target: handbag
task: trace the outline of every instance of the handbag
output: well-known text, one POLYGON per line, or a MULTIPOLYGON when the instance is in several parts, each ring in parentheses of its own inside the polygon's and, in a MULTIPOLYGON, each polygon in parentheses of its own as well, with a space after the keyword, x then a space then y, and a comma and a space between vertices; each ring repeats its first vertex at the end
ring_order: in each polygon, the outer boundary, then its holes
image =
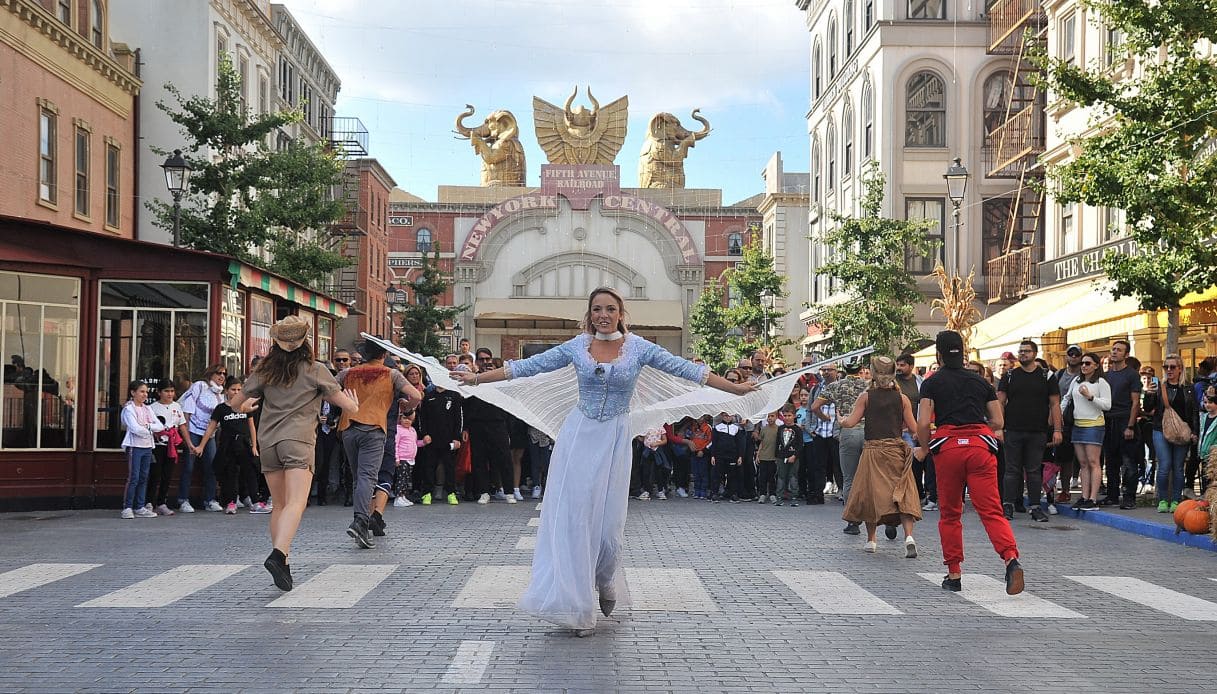
POLYGON ((1171 404, 1167 384, 1163 383, 1160 393, 1160 399, 1163 403, 1162 430, 1164 438, 1170 443, 1176 445, 1183 445, 1190 444, 1193 435, 1189 425, 1180 417, 1171 404))

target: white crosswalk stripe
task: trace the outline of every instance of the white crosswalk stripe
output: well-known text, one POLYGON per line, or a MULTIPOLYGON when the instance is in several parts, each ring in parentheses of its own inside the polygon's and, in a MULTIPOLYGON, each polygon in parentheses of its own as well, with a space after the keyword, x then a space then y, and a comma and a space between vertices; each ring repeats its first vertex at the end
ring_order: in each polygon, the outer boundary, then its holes
POLYGON ((495 641, 475 641, 467 640, 461 642, 451 664, 441 679, 442 684, 478 684, 481 680, 495 646, 495 641))
POLYGON ((535 550, 536 546, 537 538, 535 535, 526 535, 519 538, 515 546, 515 550, 535 550))
POLYGON ((28 590, 73 576, 101 566, 103 564, 63 563, 37 563, 0 573, 0 599, 28 590))
POLYGON ((624 568, 626 580, 631 599, 625 608, 635 611, 647 611, 718 612, 719 608, 696 573, 691 569, 649 568, 624 568))
POLYGON ((457 595, 452 604, 453 608, 513 608, 527 586, 530 575, 530 566, 478 566, 457 595))
POLYGON ((540 517, 534 517, 529 519, 527 525, 530 527, 540 527, 540 517))
POLYGON ((1138 604, 1190 621, 1217 621, 1217 604, 1138 579, 1129 577, 1103 576, 1065 576, 1070 580, 1138 604))
MULTIPOLYGON (((1085 615, 1043 599, 1027 592, 1013 596, 1005 594, 1005 582, 990 577, 976 574, 966 574, 962 582, 963 590, 959 594, 965 599, 1001 617, 1036 618, 1085 619, 1085 615)), ((918 573, 924 578, 936 584, 941 582, 942 575, 938 573, 918 573)))
POLYGON ((398 565, 339 565, 330 566, 312 578, 267 605, 267 607, 340 609, 353 607, 365 596, 397 569, 398 565))
POLYGON ((94 608, 124 607, 135 608, 147 608, 164 607, 217 583, 247 568, 250 565, 183 565, 118 590, 82 603, 77 607, 94 608))
POLYGON ((898 615, 903 613, 864 589, 840 573, 823 571, 803 571, 777 570, 772 573, 786 585, 801 599, 817 612, 825 614, 850 615, 898 615))

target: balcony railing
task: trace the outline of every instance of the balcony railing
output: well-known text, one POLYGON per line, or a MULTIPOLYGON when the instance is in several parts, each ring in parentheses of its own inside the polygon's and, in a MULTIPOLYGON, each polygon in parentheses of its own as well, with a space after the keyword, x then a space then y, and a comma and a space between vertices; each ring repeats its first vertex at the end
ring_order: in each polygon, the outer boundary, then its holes
POLYGON ((361 157, 368 155, 368 130, 358 117, 339 117, 335 116, 331 118, 329 137, 331 144, 338 156, 345 158, 361 157))
POLYGON ((982 150, 982 158, 989 177, 1016 177, 1025 166, 1032 165, 1034 159, 1043 153, 1045 145, 1045 119, 1043 106, 1036 100, 1011 116, 1008 120, 997 127, 986 137, 982 150))
POLYGON ((1025 30, 1030 29, 1037 35, 1045 22, 1045 14, 1040 0, 997 0, 989 6, 987 12, 989 19, 989 54, 1012 54, 1018 51, 1025 30))
POLYGON ((1035 246, 1025 246, 988 261, 986 267, 988 303, 1010 303, 1022 298, 1031 286, 1035 265, 1035 246))
POLYGON ((369 229, 369 217, 368 210, 361 205, 350 205, 349 203, 343 216, 333 224, 333 228, 336 232, 344 234, 367 234, 369 229))
POLYGON ((334 285, 322 285, 319 289, 321 292, 343 303, 353 307, 364 308, 362 300, 363 290, 354 287, 343 285, 334 285))

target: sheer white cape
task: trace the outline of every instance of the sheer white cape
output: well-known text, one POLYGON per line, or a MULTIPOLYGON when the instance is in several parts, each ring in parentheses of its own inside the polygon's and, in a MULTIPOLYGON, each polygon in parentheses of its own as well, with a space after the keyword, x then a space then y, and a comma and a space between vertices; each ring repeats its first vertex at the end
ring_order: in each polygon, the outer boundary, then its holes
MULTIPOLYGON (((874 348, 864 348, 811 364, 761 383, 758 390, 744 395, 736 395, 670 375, 646 365, 640 372, 630 406, 628 431, 631 437, 687 417, 697 418, 727 412, 744 419, 761 422, 767 413, 778 410, 787 402, 796 380, 802 375, 828 364, 870 354, 874 348)), ((435 359, 414 353, 377 337, 362 333, 362 337, 383 347, 392 354, 424 369, 433 383, 448 390, 455 390, 464 397, 475 396, 508 412, 554 439, 568 414, 577 406, 579 395, 574 366, 570 365, 552 372, 500 382, 466 386, 450 378, 448 370, 435 359)))

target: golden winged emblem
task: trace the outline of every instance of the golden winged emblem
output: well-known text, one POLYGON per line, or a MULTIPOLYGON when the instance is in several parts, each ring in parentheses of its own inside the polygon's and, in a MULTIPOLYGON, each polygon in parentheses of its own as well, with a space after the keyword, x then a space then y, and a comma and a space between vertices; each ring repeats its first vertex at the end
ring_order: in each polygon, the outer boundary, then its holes
POLYGON ((592 107, 590 111, 582 106, 571 109, 578 90, 577 86, 562 108, 534 96, 533 100, 535 129, 538 142, 551 164, 593 164, 612 165, 624 142, 627 131, 628 96, 624 96, 602 107, 587 87, 587 95, 592 107))

